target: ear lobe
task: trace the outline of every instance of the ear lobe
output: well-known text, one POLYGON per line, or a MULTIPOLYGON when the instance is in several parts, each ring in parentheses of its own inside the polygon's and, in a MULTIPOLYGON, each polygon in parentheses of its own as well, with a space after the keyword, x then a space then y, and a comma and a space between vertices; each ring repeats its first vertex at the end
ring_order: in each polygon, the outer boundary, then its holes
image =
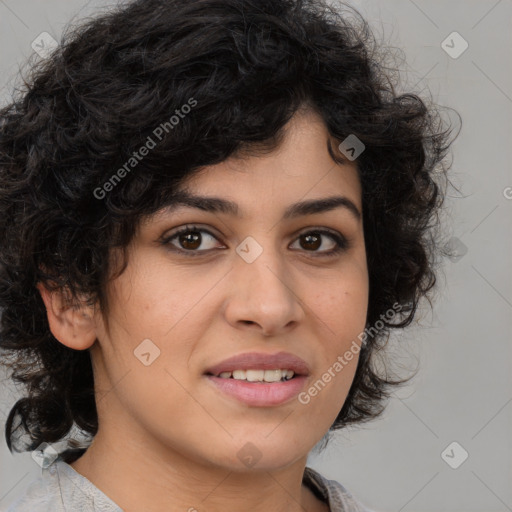
POLYGON ((46 308, 49 326, 52 333, 55 338, 64 345, 75 350, 85 350, 91 347, 94 343, 96 339, 96 327, 93 314, 91 312, 91 308, 85 305, 72 305, 67 290, 59 290, 51 293, 40 281, 36 286, 40 293, 46 308))

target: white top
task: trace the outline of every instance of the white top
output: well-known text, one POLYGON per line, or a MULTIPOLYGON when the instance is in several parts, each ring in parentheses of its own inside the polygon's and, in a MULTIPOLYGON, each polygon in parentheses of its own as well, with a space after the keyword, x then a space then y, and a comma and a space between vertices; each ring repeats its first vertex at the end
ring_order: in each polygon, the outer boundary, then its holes
MULTIPOLYGON (((26 486, 24 495, 10 505, 6 512, 124 512, 121 508, 87 479, 62 460, 58 460, 48 467, 42 470, 42 476, 32 481, 26 486)), ((331 512, 373 512, 358 501, 337 481, 327 479, 311 468, 305 467, 303 482, 311 489, 318 498, 328 503, 331 512)))

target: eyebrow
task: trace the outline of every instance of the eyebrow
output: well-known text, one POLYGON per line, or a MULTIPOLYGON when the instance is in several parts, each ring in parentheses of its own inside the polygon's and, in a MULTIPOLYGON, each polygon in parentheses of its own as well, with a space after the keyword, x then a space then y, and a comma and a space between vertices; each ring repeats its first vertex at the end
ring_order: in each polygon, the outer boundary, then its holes
MULTIPOLYGON (((331 197, 301 201, 288 206, 283 215, 282 220, 292 219, 301 216, 316 214, 331 211, 338 208, 343 208, 347 210, 359 221, 361 218, 361 213, 355 204, 348 198, 344 196, 329 196, 331 197)), ((232 201, 216 197, 194 195, 184 191, 179 191, 172 194, 172 203, 166 207, 166 212, 170 213, 182 206, 200 209, 207 212, 228 214, 240 217, 240 212, 238 204, 232 201)))

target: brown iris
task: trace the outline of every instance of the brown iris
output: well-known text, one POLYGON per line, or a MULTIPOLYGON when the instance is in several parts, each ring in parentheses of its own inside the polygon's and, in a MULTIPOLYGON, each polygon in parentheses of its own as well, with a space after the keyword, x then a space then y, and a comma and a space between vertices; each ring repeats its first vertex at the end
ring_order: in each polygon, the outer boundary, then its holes
POLYGON ((306 244, 310 245, 308 246, 310 247, 306 247, 303 245, 301 245, 305 248, 313 249, 317 249, 321 246, 320 239, 321 237, 316 234, 307 234, 301 236, 301 239, 306 240, 306 244), (311 244, 314 244, 312 248, 311 244))
POLYGON ((200 246, 201 242, 201 234, 197 231, 190 231, 179 236, 180 243, 181 243, 184 248, 189 249, 196 249, 200 246))

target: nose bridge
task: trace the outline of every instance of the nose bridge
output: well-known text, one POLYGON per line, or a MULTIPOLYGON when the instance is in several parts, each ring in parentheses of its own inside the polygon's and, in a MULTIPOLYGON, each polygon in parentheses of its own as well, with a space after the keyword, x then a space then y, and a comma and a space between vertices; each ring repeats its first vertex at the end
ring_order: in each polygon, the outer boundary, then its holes
POLYGON ((235 264, 235 270, 240 272, 243 282, 247 291, 252 293, 261 291, 260 287, 267 291, 267 295, 274 294, 283 295, 282 300, 288 295, 289 291, 285 282, 285 267, 283 261, 283 255, 278 254, 280 249, 273 244, 271 234, 267 233, 265 235, 259 234, 252 236, 247 236, 239 245, 236 249, 239 258, 235 264))
POLYGON ((267 233, 263 235, 247 236, 236 248, 237 257, 234 262, 232 273, 233 284, 232 291, 227 310, 230 322, 256 323, 267 333, 286 327, 290 322, 300 320, 302 309, 289 278, 290 274, 287 270, 284 255, 280 254, 280 248, 273 243, 271 234, 267 233))

